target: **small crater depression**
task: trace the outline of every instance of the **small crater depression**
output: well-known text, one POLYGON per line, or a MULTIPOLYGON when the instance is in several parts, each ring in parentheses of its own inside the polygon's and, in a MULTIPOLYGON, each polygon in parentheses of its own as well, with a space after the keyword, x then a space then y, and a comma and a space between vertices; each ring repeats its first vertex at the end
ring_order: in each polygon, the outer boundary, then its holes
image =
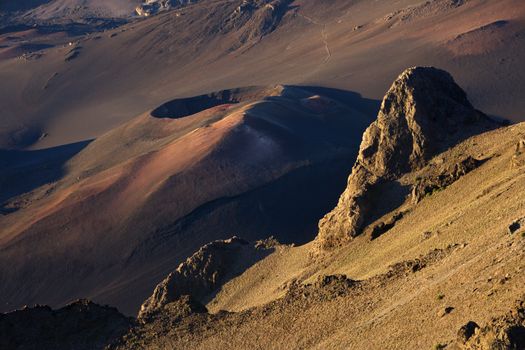
POLYGON ((282 89, 279 85, 272 87, 248 87, 224 90, 198 96, 173 100, 163 104, 151 112, 151 116, 157 118, 164 118, 177 119, 189 116, 215 107, 259 100, 272 95, 278 95, 282 89))
POLYGON ((217 106, 229 104, 235 104, 239 102, 232 94, 229 90, 225 90, 225 91, 183 99, 178 99, 170 101, 153 110, 151 113, 152 116, 158 118, 167 118, 176 119, 186 117, 217 106))

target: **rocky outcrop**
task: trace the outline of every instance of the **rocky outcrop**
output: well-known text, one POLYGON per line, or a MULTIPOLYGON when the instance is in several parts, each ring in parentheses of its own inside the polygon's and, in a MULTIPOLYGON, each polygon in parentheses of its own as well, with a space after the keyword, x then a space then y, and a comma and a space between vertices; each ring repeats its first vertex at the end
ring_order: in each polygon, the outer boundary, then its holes
POLYGON ((184 297, 189 296, 192 304, 202 302, 205 297, 214 291, 229 278, 233 277, 264 256, 272 249, 260 244, 252 245, 246 241, 237 237, 229 238, 231 239, 214 241, 202 247, 184 262, 180 264, 176 270, 171 273, 155 287, 153 294, 142 304, 139 314, 140 319, 148 318, 172 303, 180 300, 184 297))
POLYGON ((79 300, 57 310, 53 310, 47 306, 37 306, 23 309, 0 315, 0 349, 84 349, 88 350, 101 349, 124 334, 132 325, 132 320, 119 313, 115 308, 97 305, 87 300, 79 300))
POLYGON ((516 145, 515 147, 515 151, 511 159, 511 167, 514 168, 520 168, 525 165, 525 139, 521 139, 516 145))
POLYGON ((392 214, 389 218, 388 216, 384 221, 381 221, 374 225, 371 229, 370 238, 373 240, 379 237, 395 226, 396 223, 403 218, 404 214, 404 212, 397 212, 392 214))
POLYGON ((292 0, 243 0, 240 4, 223 24, 223 31, 228 32, 237 32, 238 38, 238 43, 232 49, 237 49, 243 45, 255 43, 265 36, 274 31, 278 26, 288 9, 288 5, 292 0))
POLYGON ((473 321, 468 321, 466 324, 461 327, 460 328, 457 334, 458 340, 458 341, 462 343, 466 343, 475 333, 479 328, 479 325, 473 321))
POLYGON ((417 67, 408 69, 397 78, 383 100, 377 119, 364 133, 358 157, 352 170, 346 189, 340 198, 337 207, 320 221, 317 241, 319 249, 326 249, 340 245, 361 233, 365 225, 369 223, 371 210, 379 204, 382 199, 379 187, 395 181, 405 174, 422 168, 431 157, 445 150, 465 138, 493 127, 496 124, 483 114, 473 108, 464 92, 447 72, 431 67, 417 67))
POLYGON ((239 40, 242 42, 248 42, 257 40, 270 33, 276 28, 284 13, 289 1, 287 0, 272 0, 258 5, 257 11, 255 11, 251 21, 244 29, 239 40))
POLYGON ((434 169, 434 174, 430 174, 424 177, 417 179, 412 188, 412 200, 414 204, 418 203, 426 196, 445 188, 456 181, 460 178, 478 167, 479 167, 484 161, 468 156, 452 165, 434 169))
POLYGON ((525 348, 525 301, 522 300, 516 302, 515 307, 505 315, 498 317, 492 319, 488 324, 481 328, 474 322, 470 322, 459 330, 457 342, 458 348, 467 350, 482 349, 516 350, 525 348))
MULTIPOLYGON (((249 46, 254 44, 277 28, 287 11, 292 0, 235 0, 233 10, 222 19, 220 25, 211 27, 213 31, 218 31, 224 33, 233 33, 236 37, 236 42, 231 49, 236 50, 246 45, 249 46)), ((169 10, 178 10, 173 14, 177 17, 183 15, 183 9, 187 6, 198 2, 201 0, 147 0, 135 8, 135 14, 140 17, 148 17, 169 10)))
POLYGON ((144 3, 136 7, 135 11, 137 15, 143 17, 147 17, 158 13, 164 11, 168 10, 182 7, 190 4, 198 2, 200 0, 146 0, 144 3))

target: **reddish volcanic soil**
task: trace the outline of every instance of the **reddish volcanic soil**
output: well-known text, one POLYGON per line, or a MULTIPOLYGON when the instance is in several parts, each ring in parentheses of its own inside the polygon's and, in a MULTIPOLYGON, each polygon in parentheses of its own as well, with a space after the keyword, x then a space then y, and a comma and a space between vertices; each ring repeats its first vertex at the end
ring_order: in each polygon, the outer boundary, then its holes
MULTIPOLYGON (((356 151, 360 135, 369 122, 368 118, 348 105, 346 100, 333 99, 301 87, 278 87, 238 89, 191 99, 173 101, 147 114, 142 115, 100 137, 58 168, 63 170, 56 180, 39 187, 35 179, 34 190, 8 201, 4 209, 7 214, 0 217, 2 260, 0 292, 6 302, 1 308, 8 309, 29 302, 60 304, 82 295, 119 306, 125 312, 134 313, 160 277, 202 244, 235 232, 251 239, 259 239, 271 234, 286 242, 305 242, 315 235, 317 221, 334 203, 356 151), (173 113, 182 111, 184 106, 187 114, 168 117, 173 113), (29 281, 34 281, 31 288, 22 288, 29 281)), ((30 151, 27 162, 10 166, 3 180, 3 184, 26 186, 32 179, 23 174, 39 172, 54 160, 32 160, 30 151)))

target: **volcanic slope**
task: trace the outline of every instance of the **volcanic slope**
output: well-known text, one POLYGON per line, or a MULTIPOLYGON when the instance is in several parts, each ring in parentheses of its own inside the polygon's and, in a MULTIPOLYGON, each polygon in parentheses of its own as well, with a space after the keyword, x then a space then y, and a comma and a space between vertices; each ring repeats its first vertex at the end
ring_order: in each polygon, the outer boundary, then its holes
POLYGON ((5 0, 0 5, 0 13, 4 12, 9 14, 10 20, 22 23, 25 21, 45 21, 49 22, 82 20, 99 17, 111 18, 114 17, 130 17, 134 12, 134 7, 142 3, 140 0, 45 0, 5 0))
MULTIPOLYGON (((317 240, 299 247, 258 242, 255 246, 260 250, 270 249, 270 253, 239 276, 216 285, 207 296, 202 296, 202 289, 188 290, 188 283, 199 285, 221 271, 221 246, 233 245, 228 254, 242 254, 246 248, 235 248, 239 239, 213 243, 197 252, 160 284, 143 306, 141 323, 113 347, 120 349, 154 348, 233 349, 260 348, 365 349, 419 349, 440 348, 463 349, 521 349, 525 344, 524 330, 525 202, 521 194, 525 188, 525 123, 499 128, 481 113, 474 119, 468 118, 461 122, 466 130, 457 130, 454 138, 436 138, 450 143, 448 148, 432 154, 415 168, 406 168, 395 181, 414 190, 400 196, 399 206, 368 225, 357 235, 338 248, 318 250, 317 240), (213 260, 205 254, 215 254, 213 260)), ((400 107, 414 98, 416 123, 422 125, 430 121, 448 123, 460 115, 442 115, 427 107, 434 102, 432 95, 423 97, 411 93, 414 81, 432 88, 431 80, 453 85, 447 73, 429 68, 418 68, 404 73, 394 85, 382 107, 388 110, 391 94, 398 92, 400 107), (425 76, 429 79, 427 85, 420 79, 425 76)), ((359 157, 389 157, 404 159, 404 152, 382 153, 386 148, 380 146, 375 154, 365 147, 372 139, 364 138, 359 157)), ((402 133, 407 127, 401 121, 407 116, 401 111, 390 110, 391 123, 400 125, 383 132, 402 133)), ((465 114, 474 111, 468 102, 464 102, 465 114)), ((432 140, 435 135, 424 133, 419 136, 432 140)))
POLYGON ((346 99, 347 93, 325 89, 273 86, 265 88, 234 89, 169 102, 111 131, 92 142, 50 152, 35 151, 7 153, 0 182, 12 191, 5 194, 0 223, 0 294, 4 311, 30 303, 61 305, 76 298, 85 297, 114 305, 128 314, 134 314, 155 284, 177 264, 206 242, 239 234, 252 241, 272 235, 284 242, 306 243, 316 235, 316 223, 333 205, 344 184, 361 135, 370 119, 353 109, 346 99))
MULTIPOLYGON (((0 105, 3 111, 0 146, 4 148, 45 148, 92 139, 173 97, 193 96, 239 86, 283 84, 325 86, 356 92, 369 99, 380 99, 392 80, 406 67, 417 65, 439 66, 451 72, 467 92, 474 104, 489 114, 519 121, 523 119, 525 82, 521 65, 525 58, 525 3, 520 0, 480 0, 458 1, 447 0, 357 1, 336 0, 332 1, 297 0, 292 2, 256 1, 250 6, 241 6, 243 1, 212 0, 200 2, 98 33, 79 34, 65 30, 48 32, 42 27, 0 34, 0 105)), ((377 110, 362 106, 363 110, 373 119, 377 110)))

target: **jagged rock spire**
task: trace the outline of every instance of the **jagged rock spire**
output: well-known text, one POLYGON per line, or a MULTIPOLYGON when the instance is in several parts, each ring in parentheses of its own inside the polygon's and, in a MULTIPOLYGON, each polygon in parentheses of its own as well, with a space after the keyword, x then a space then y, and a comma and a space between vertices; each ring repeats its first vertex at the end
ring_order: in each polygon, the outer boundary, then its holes
POLYGON ((381 194, 374 190, 379 184, 394 180, 406 173, 420 168, 433 156, 447 149, 461 140, 467 137, 485 130, 494 123, 482 113, 474 109, 468 100, 466 94, 455 82, 449 73, 433 67, 416 67, 405 70, 395 81, 384 98, 377 118, 364 133, 358 157, 350 175, 346 189, 340 198, 337 207, 319 222, 318 247, 322 249, 337 246, 360 234, 366 222, 369 211, 381 194))

